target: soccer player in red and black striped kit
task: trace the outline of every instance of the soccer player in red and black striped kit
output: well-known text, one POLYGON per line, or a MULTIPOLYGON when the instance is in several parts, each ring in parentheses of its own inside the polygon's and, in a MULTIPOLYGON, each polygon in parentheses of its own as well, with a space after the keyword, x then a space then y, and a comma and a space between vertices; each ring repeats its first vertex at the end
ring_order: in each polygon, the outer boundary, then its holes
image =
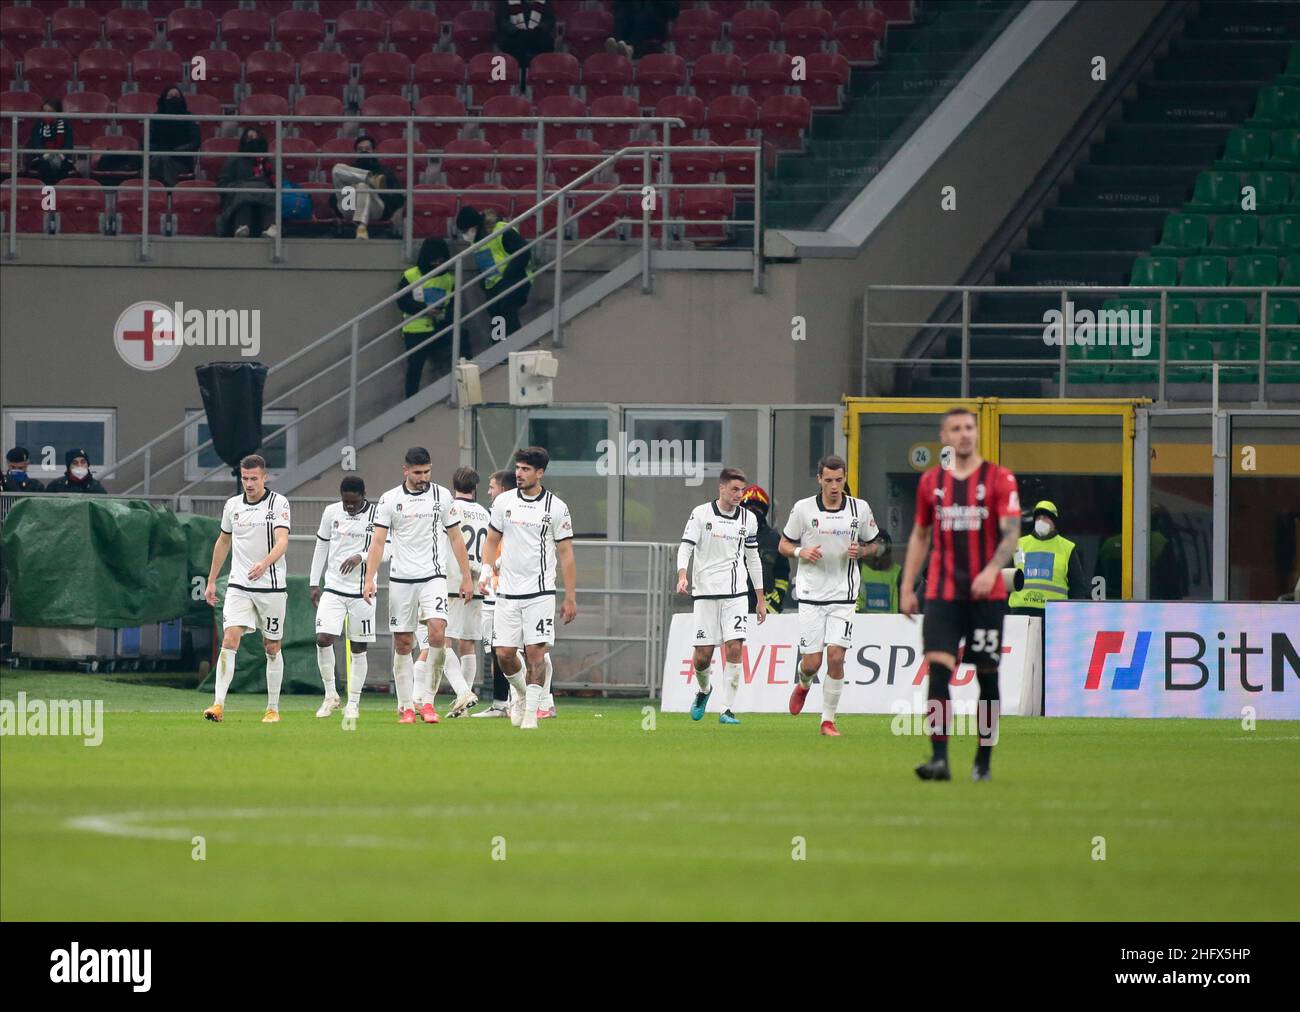
POLYGON ((978 422, 973 411, 954 407, 943 416, 939 433, 948 459, 924 473, 918 486, 915 515, 902 576, 901 611, 913 615, 920 611, 914 585, 929 550, 922 637, 929 675, 928 712, 934 728, 931 737, 933 757, 915 770, 923 780, 950 780, 946 743, 951 725, 950 680, 957 661, 959 641, 965 640, 964 660, 974 664, 979 686, 979 742, 972 780, 988 780, 992 747, 997 738, 998 668, 1008 592, 1000 571, 1011 564, 1021 531, 1020 504, 1015 476, 1007 469, 983 460, 978 452, 978 422))

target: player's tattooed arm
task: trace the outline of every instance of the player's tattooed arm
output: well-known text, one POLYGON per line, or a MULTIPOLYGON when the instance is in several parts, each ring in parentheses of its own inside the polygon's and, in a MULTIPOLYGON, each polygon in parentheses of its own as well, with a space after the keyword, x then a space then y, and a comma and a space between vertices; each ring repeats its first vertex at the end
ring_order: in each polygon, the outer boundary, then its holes
POLYGON ((998 523, 1002 537, 990 561, 971 583, 971 595, 976 599, 987 599, 992 592, 1000 571, 1010 564, 1018 545, 1020 525, 1019 515, 1003 516, 998 523))

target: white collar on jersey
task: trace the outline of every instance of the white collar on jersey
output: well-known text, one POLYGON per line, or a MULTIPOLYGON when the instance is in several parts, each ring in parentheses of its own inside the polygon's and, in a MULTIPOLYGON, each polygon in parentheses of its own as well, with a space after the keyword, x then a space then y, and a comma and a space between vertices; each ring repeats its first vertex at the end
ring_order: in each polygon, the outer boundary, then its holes
POLYGON ((272 493, 270 489, 264 487, 264 494, 260 499, 254 502, 249 500, 246 493, 241 493, 241 498, 244 504, 249 505, 259 505, 265 502, 272 493))
POLYGON ((739 515, 743 507, 737 506, 735 511, 730 514, 723 513, 719 508, 716 500, 712 500, 710 504, 715 515, 729 519, 736 519, 739 515))
POLYGON ((544 486, 539 485, 539 494, 535 497, 530 499, 520 489, 516 489, 518 499, 522 502, 536 502, 540 500, 548 493, 544 486))
POLYGON ((433 484, 429 483, 429 487, 418 491, 414 491, 410 489, 404 480, 400 487, 406 495, 416 496, 425 494, 433 488, 433 484))
POLYGON ((842 495, 841 500, 841 506, 833 510, 827 507, 824 502, 820 491, 816 497, 817 506, 820 511, 829 513, 834 512, 840 512, 846 508, 848 499, 848 495, 842 495))

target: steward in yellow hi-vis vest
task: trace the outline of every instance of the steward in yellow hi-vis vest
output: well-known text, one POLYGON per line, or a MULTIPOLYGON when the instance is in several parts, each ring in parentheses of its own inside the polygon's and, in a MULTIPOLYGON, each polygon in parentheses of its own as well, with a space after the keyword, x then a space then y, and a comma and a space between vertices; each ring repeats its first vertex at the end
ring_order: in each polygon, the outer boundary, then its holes
POLYGON ((892 554, 892 543, 887 533, 882 530, 883 550, 878 554, 860 561, 860 588, 855 609, 856 613, 899 613, 899 603, 902 568, 894 560, 892 554))
POLYGON ((1018 567, 1025 572, 1024 588, 1009 595, 1008 603, 1012 613, 1042 617, 1047 602, 1083 598, 1087 596, 1082 564, 1074 543, 1058 534, 1058 512, 1054 503, 1043 499, 1033 509, 1034 532, 1019 539, 1018 567))
MULTIPOLYGON (((406 396, 411 397, 419 390, 425 362, 431 362, 435 380, 449 373, 451 368, 451 335, 450 330, 430 341, 430 336, 450 324, 454 278, 452 272, 442 272, 427 278, 420 289, 414 289, 399 296, 396 302, 405 319, 402 328, 405 349, 412 352, 406 359, 406 396)), ((422 244, 415 265, 404 271, 397 287, 400 292, 450 259, 450 251, 444 239, 429 237, 422 244)))
POLYGON ((468 245, 490 235, 488 244, 475 251, 472 271, 491 303, 486 310, 487 319, 502 317, 506 336, 520 329, 519 312, 527 301, 532 282, 531 250, 522 251, 526 243, 518 231, 499 221, 494 211, 481 212, 472 206, 466 205, 461 208, 456 220, 456 230, 468 245))

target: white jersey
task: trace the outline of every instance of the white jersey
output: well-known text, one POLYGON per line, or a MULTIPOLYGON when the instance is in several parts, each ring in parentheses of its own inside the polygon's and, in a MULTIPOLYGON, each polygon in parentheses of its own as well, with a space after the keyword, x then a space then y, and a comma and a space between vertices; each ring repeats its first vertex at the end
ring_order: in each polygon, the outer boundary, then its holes
MULTIPOLYGON (((457 528, 463 538, 471 568, 471 577, 476 585, 481 571, 482 552, 490 521, 489 511, 476 501, 454 498, 446 516, 449 537, 455 537, 457 528)), ((458 561, 454 553, 448 553, 447 572, 449 593, 454 594, 459 590, 461 576, 458 561)), ((475 598, 482 597, 476 590, 475 598)))
POLYGON ((325 579, 325 589, 342 596, 359 597, 363 594, 367 555, 373 534, 377 503, 366 501, 356 514, 349 514, 341 502, 332 503, 324 509, 317 535, 317 543, 310 575, 310 586, 318 586, 322 574, 325 579), (361 555, 362 562, 346 574, 341 572, 341 565, 354 555, 361 555))
POLYGON ((799 559, 796 580, 797 596, 801 604, 856 603, 860 582, 859 563, 848 556, 849 545, 855 540, 863 544, 873 542, 880 533, 868 503, 856 497, 844 497, 840 508, 833 511, 826 509, 819 495, 799 500, 791 510, 782 533, 786 539, 800 547, 819 547, 822 553, 821 559, 814 564, 799 559))
POLYGON ((567 504, 542 487, 535 498, 528 498, 518 489, 503 492, 493 502, 489 525, 501 534, 498 568, 497 598, 525 598, 555 593, 556 543, 573 538, 571 517, 567 504))
POLYGON ((697 599, 747 597, 747 571, 757 589, 762 587, 761 563, 758 554, 758 520, 748 509, 740 506, 731 514, 723 513, 713 500, 695 508, 690 514, 682 536, 678 557, 678 569, 684 569, 693 554, 694 560, 692 575, 692 596, 697 599))
POLYGON ((247 575, 252 566, 266 558, 274 546, 274 531, 279 528, 291 529, 290 506, 285 496, 266 489, 258 502, 249 502, 243 493, 226 500, 221 521, 221 532, 232 536, 231 565, 228 587, 250 591, 283 593, 287 591, 287 564, 284 556, 266 570, 258 580, 250 581, 247 575))
POLYGON ((415 583, 446 575, 446 560, 451 553, 445 530, 447 512, 452 496, 445 487, 433 483, 423 492, 413 493, 403 484, 381 495, 375 514, 374 527, 388 529, 387 539, 393 546, 389 572, 390 581, 415 583))

